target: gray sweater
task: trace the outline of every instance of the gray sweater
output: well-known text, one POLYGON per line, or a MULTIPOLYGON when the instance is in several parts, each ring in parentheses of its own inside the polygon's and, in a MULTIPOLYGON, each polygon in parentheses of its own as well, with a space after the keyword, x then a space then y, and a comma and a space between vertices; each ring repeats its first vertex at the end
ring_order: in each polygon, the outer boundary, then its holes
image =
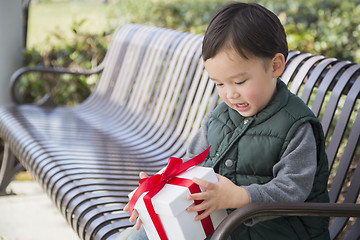
MULTIPOLYGON (((310 123, 304 123, 297 131, 287 148, 281 157, 278 163, 273 166, 273 179, 264 185, 254 184, 247 186, 243 186, 249 193, 251 203, 262 202, 302 202, 306 200, 311 191, 317 166, 316 157, 316 144, 314 134, 310 123)), ((184 159, 186 160, 195 156, 209 147, 207 138, 209 113, 204 119, 199 130, 189 143, 187 149, 187 153, 184 159)), ((247 225, 252 225, 259 221, 270 218, 258 218, 247 225)))

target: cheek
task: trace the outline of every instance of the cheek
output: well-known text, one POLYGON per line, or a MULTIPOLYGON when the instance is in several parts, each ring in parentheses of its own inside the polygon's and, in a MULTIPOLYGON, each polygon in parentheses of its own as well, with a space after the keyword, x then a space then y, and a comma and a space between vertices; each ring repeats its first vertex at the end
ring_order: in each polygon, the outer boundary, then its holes
POLYGON ((271 89, 271 86, 269 86, 268 82, 260 81, 254 81, 252 85, 247 88, 247 93, 246 93, 248 100, 249 101, 255 104, 259 104, 261 105, 265 103, 269 97, 269 89, 271 89))
POLYGON ((224 92, 223 88, 217 88, 217 89, 219 96, 220 97, 222 101, 227 102, 227 95, 225 91, 224 92))
POLYGON ((246 97, 246 101, 252 104, 256 104, 260 101, 262 97, 262 93, 259 91, 252 90, 248 90, 248 92, 247 90, 244 97, 246 97))
POLYGON ((268 103, 270 100, 271 96, 270 96, 268 91, 262 87, 257 88, 262 90, 250 91, 248 92, 247 97, 248 102, 256 106, 260 109, 264 108, 268 103))

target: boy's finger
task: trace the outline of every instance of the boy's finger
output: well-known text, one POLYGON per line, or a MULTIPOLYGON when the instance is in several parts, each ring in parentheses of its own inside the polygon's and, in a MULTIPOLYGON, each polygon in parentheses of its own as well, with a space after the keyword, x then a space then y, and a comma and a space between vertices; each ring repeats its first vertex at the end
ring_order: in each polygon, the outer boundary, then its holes
POLYGON ((209 216, 213 211, 208 209, 207 210, 200 214, 195 217, 195 221, 199 221, 209 216))
POLYGON ((141 179, 150 177, 144 172, 140 172, 139 175, 139 176, 141 179))
POLYGON ((138 218, 136 224, 135 225, 135 229, 138 230, 140 229, 142 222, 140 218, 138 218))
POLYGON ((128 212, 129 210, 129 203, 128 203, 124 206, 123 211, 128 212))
POLYGON ((192 181, 202 187, 206 189, 208 189, 212 187, 213 183, 207 181, 202 179, 197 178, 193 178, 192 181))
POLYGON ((201 203, 196 205, 192 205, 187 208, 186 210, 190 212, 198 212, 203 211, 207 209, 207 205, 203 202, 201 203))
POLYGON ((207 198, 208 194, 205 192, 201 192, 197 193, 191 194, 187 196, 187 200, 205 200, 207 198))
POLYGON ((131 215, 129 219, 129 220, 131 223, 135 222, 135 221, 138 217, 139 216, 137 211, 135 210, 134 210, 131 215))

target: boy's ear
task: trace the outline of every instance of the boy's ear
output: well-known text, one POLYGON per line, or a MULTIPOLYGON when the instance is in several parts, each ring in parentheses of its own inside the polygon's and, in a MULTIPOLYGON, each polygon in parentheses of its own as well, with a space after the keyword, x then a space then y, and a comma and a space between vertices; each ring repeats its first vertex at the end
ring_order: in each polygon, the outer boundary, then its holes
POLYGON ((272 62, 272 66, 273 78, 276 78, 280 76, 283 72, 285 68, 285 58, 283 54, 279 53, 278 53, 273 57, 272 62))

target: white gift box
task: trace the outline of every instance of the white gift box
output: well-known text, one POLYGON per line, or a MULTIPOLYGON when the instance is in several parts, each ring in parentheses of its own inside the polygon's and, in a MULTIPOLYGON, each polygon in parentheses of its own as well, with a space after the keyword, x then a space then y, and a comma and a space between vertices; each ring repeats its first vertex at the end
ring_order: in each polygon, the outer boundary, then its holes
MULTIPOLYGON (((186 208, 194 204, 193 200, 187 200, 187 196, 190 195, 190 190, 186 187, 169 184, 165 184, 165 186, 153 197, 151 199, 152 204, 162 224, 168 239, 181 240, 181 239, 188 240, 201 240, 207 238, 200 220, 196 222, 194 219, 198 213, 186 211, 186 208)), ((147 192, 144 192, 136 203, 134 209, 136 209, 142 222, 149 240, 160 239, 160 238, 147 210, 143 198, 147 192)), ((217 182, 218 180, 212 168, 195 166, 176 176, 177 178, 192 179, 195 177, 211 182, 217 182)), ((223 219, 227 216, 226 210, 219 210, 212 213, 210 216, 214 229, 218 226, 223 219)), ((128 195, 130 200, 136 190, 136 189, 128 195)), ((202 192, 205 190, 200 188, 202 192)))

